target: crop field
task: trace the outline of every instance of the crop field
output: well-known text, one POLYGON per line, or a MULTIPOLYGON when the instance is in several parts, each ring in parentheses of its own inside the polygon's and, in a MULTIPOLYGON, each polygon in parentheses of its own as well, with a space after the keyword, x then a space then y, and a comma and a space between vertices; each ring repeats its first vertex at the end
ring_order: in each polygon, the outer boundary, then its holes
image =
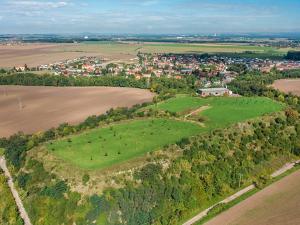
POLYGON ((267 98, 253 97, 239 97, 235 98, 227 97, 216 97, 204 98, 185 96, 178 96, 178 97, 170 99, 164 102, 160 103, 155 106, 152 106, 153 109, 175 112, 183 114, 190 111, 197 110, 197 108, 200 108, 199 112, 194 112, 203 117, 207 129, 223 127, 231 124, 260 116, 269 113, 280 111, 284 106, 279 103, 267 98), (204 107, 202 111, 200 107, 204 107))
POLYGON ((300 96, 300 79, 279 79, 281 80, 276 80, 272 86, 274 87, 274 88, 286 93, 291 93, 295 95, 300 96))
POLYGON ((259 57, 260 54, 264 56, 273 56, 271 55, 282 56, 292 49, 286 48, 280 48, 235 44, 220 44, 216 43, 198 44, 168 43, 153 43, 147 42, 143 43, 137 42, 82 42, 84 43, 72 44, 28 44, 9 46, 0 46, 0 67, 5 67, 22 66, 26 64, 30 66, 37 66, 43 64, 47 64, 63 60, 76 58, 82 56, 91 56, 100 57, 113 62, 125 62, 129 63, 135 61, 138 52, 151 53, 231 53, 237 53, 252 52, 256 54, 252 57, 259 57))
POLYGON ((300 224, 300 191, 299 193, 300 185, 300 172, 299 170, 284 178, 259 192, 214 218, 205 224, 208 225, 223 225, 225 220, 227 225, 251 225, 255 224, 264 225, 281 225, 285 224, 290 225, 296 225, 300 224))
POLYGON ((84 133, 54 142, 47 145, 48 150, 52 152, 59 157, 74 164, 78 167, 85 169, 99 169, 107 167, 111 165, 120 163, 132 158, 144 155, 145 153, 160 149, 164 146, 178 141, 184 137, 187 137, 201 132, 201 127, 195 124, 187 122, 164 119, 147 119, 145 120, 137 120, 109 126, 111 127, 100 128, 84 133))
POLYGON ((152 101, 154 94, 146 90, 130 88, 96 87, 39 87, 17 86, 0 86, 0 137, 7 137, 21 131, 28 134, 46 130, 66 122, 73 124, 81 122, 89 116, 101 114, 112 108, 123 107, 130 107, 136 104, 152 101))

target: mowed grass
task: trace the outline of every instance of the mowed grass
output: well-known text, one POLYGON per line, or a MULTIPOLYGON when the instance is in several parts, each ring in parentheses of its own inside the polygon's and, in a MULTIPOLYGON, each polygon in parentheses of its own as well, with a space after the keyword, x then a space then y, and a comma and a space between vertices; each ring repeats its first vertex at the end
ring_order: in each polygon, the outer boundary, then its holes
POLYGON ((101 169, 109 167, 113 165, 118 164, 133 158, 144 155, 145 153, 157 150, 164 146, 180 140, 184 137, 188 137, 199 133, 204 130, 202 127, 192 123, 174 120, 162 119, 147 119, 143 120, 137 120, 113 125, 109 127, 96 129, 64 139, 58 140, 52 143, 48 143, 46 147, 55 155, 83 169, 101 169))
POLYGON ((270 113, 279 111, 283 109, 284 105, 280 103, 274 101, 268 98, 260 97, 239 97, 235 98, 227 97, 213 97, 205 98, 185 96, 178 96, 178 97, 170 99, 164 102, 160 103, 155 106, 152 106, 152 108, 160 110, 167 110, 172 112, 183 113, 189 111, 195 110, 199 108, 205 106, 209 106, 198 114, 205 119, 206 130, 223 127, 235 123, 243 121, 264 115, 270 113))
POLYGON ((236 98, 226 97, 216 97, 204 98, 181 95, 150 107, 160 110, 166 110, 182 114, 182 120, 164 119, 143 119, 128 121, 106 127, 91 130, 81 134, 72 136, 47 144, 47 149, 58 157, 80 168, 90 170, 107 168, 146 154, 146 153, 161 149, 163 146, 177 142, 183 138, 192 136, 218 128, 222 128, 232 124, 282 110, 284 105, 267 98, 259 97, 240 97, 236 98), (198 116, 204 119, 204 127, 192 121, 187 121, 189 117, 185 118, 190 112, 195 112, 191 117, 198 116))

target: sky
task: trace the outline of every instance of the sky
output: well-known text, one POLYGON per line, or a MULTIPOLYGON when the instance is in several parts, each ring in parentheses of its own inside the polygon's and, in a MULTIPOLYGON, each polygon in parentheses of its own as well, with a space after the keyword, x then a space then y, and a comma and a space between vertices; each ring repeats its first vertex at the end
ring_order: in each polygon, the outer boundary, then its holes
POLYGON ((300 32, 300 0, 87 0, 83 1, 75 0, 0 0, 0 33, 4 34, 57 33, 82 33, 87 32, 105 34, 198 34, 225 33, 246 33, 259 32, 268 33, 291 32, 300 32))

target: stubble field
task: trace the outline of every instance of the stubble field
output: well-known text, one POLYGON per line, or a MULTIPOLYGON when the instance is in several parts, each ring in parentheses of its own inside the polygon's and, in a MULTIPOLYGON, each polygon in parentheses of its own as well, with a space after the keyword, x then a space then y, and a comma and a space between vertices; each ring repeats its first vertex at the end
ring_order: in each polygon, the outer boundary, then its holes
POLYGON ((259 192, 211 220, 205 225, 251 225, 255 224, 260 225, 296 225, 300 224, 300 171, 298 171, 284 178, 259 192))
POLYGON ((149 53, 193 53, 197 54, 206 53, 235 53, 252 52, 258 55, 284 55, 289 49, 288 48, 280 49, 269 47, 254 46, 237 44, 226 44, 210 43, 204 44, 162 43, 140 42, 97 42, 88 42, 73 44, 40 44, 40 43, 9 46, 0 45, 0 67, 5 67, 22 66, 26 64, 30 66, 35 66, 52 63, 63 60, 76 58, 82 56, 92 56, 99 57, 111 62, 124 62, 128 63, 135 62, 138 52, 149 53))
POLYGON ((276 80, 273 85, 274 88, 286 93, 292 93, 292 94, 300 96, 300 79, 282 79, 280 80, 276 80))
POLYGON ((81 122, 89 116, 101 114, 112 108, 121 107, 129 107, 136 104, 151 101, 154 95, 146 90, 130 88, 96 87, 37 87, 15 86, 0 86, 0 137, 7 137, 19 131, 30 133, 42 131, 55 127, 62 123, 66 122, 73 124, 81 122))

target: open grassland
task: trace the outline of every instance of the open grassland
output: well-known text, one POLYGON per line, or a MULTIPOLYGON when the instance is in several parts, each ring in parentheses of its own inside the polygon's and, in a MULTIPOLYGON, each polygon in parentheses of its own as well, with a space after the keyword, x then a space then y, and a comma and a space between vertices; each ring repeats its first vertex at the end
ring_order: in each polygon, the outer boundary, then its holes
POLYGON ((185 137, 191 136, 217 128, 221 128, 231 124, 260 116, 273 112, 280 111, 284 106, 267 98, 260 98, 256 97, 250 98, 231 98, 227 97, 213 98, 205 98, 191 97, 182 95, 158 104, 159 105, 151 107, 161 110, 168 110, 174 112, 182 112, 183 117, 176 120, 160 119, 135 120, 112 125, 110 127, 100 128, 91 131, 53 142, 47 144, 47 149, 56 156, 78 167, 85 169, 100 169, 109 167, 143 155, 148 152, 154 151, 162 148, 163 146, 174 143, 185 137), (193 116, 204 118, 200 123, 193 116), (200 108, 204 110, 196 110, 200 108))
POLYGON ((231 124, 260 116, 269 113, 280 111, 284 106, 279 103, 267 98, 253 97, 240 97, 236 98, 226 97, 216 97, 202 98, 186 96, 178 96, 178 97, 170 99, 164 102, 160 103, 155 106, 152 106, 152 108, 160 110, 175 112, 184 114, 187 112, 195 110, 195 114, 198 114, 205 121, 206 129, 218 128, 226 126, 231 124), (199 112, 196 111, 200 108, 199 112))
POLYGON ((259 192, 245 200, 221 214, 210 221, 205 225, 223 225, 225 220, 227 225, 251 225, 255 224, 264 225, 284 225, 282 224, 291 225, 296 225, 300 224, 300 172, 299 170, 284 178, 259 192))
POLYGON ((260 54, 265 57, 270 56, 282 56, 292 49, 286 48, 280 48, 257 46, 237 44, 220 44, 216 43, 198 44, 168 43, 158 43, 122 42, 98 42, 87 42, 76 44, 29 44, 10 46, 0 46, 0 67, 6 67, 21 66, 25 64, 32 66, 51 63, 63 60, 76 58, 82 56, 94 56, 104 58, 110 61, 133 62, 136 57, 138 52, 151 53, 214 53, 239 53, 250 52, 255 53, 252 57, 259 57, 260 54))
POLYGON ((286 93, 291 93, 295 95, 300 96, 300 79, 279 79, 281 80, 276 80, 273 85, 274 88, 286 93))
POLYGON ((100 169, 114 165, 144 154, 161 148, 165 145, 173 143, 181 139, 198 133, 202 130, 200 126, 192 123, 180 121, 164 119, 148 119, 144 120, 137 120, 113 125, 109 127, 101 128, 97 129, 51 143, 47 145, 48 150, 52 152, 59 157, 66 160, 83 169, 100 169))
POLYGON ((130 107, 136 104, 151 101, 154 95, 146 90, 130 88, 96 87, 39 87, 17 86, 0 86, 0 137, 7 137, 19 131, 30 133, 42 131, 58 126, 59 124, 67 122, 73 124, 81 122, 89 116, 102 114, 112 108, 123 107, 130 107))

